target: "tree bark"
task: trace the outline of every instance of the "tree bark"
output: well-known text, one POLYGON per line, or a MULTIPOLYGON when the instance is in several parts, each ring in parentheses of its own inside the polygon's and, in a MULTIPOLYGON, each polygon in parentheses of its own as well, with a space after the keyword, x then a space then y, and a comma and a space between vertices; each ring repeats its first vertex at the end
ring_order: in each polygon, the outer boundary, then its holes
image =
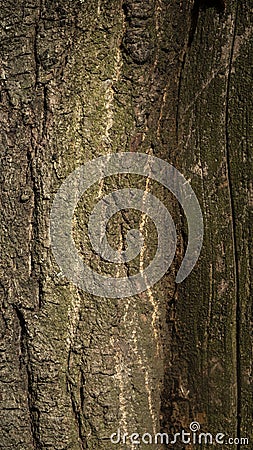
MULTIPOLYGON (((0 401, 0 448, 21 450, 44 449, 134 449, 129 439, 116 445, 109 440, 112 433, 148 433, 188 431, 190 422, 198 421, 203 432, 222 433, 229 437, 252 437, 252 302, 250 296, 251 228, 252 176, 252 9, 249 1, 214 2, 151 0, 86 0, 32 1, 1 2, 1 169, 0 178, 2 226, 1 230, 0 401), (176 225, 178 239, 175 258, 168 272, 157 284, 140 294, 124 299, 101 298, 84 292, 62 275, 52 253, 49 231, 50 213, 55 195, 67 176, 83 164, 99 156, 124 151, 144 153, 158 157, 172 164, 189 180, 200 202, 204 219, 204 242, 200 259, 189 277, 178 286, 175 281, 187 244, 187 225, 183 210, 173 196, 157 183, 140 176, 111 176, 94 185, 80 202, 75 213, 73 231, 77 248, 96 270, 120 276, 141 271, 153 258, 158 240, 154 227, 145 214, 126 210, 115 216, 108 228, 108 239, 114 248, 123 249, 127 231, 134 226, 144 233, 145 243, 140 255, 125 267, 103 264, 94 257, 88 243, 87 226, 89 215, 98 200, 110 191, 133 185, 160 198, 169 210, 176 225)), ((153 442, 149 448, 190 448, 185 444, 157 445, 153 442)), ((228 447, 234 449, 242 447, 236 443, 228 447)))

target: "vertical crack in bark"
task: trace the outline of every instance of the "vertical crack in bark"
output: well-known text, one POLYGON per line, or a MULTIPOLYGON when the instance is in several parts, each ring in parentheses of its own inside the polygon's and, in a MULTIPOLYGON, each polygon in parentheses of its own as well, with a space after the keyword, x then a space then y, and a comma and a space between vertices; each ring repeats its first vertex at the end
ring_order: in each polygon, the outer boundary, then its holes
MULTIPOLYGON (((35 68, 35 84, 34 88, 35 96, 35 105, 37 101, 37 96, 42 95, 42 121, 38 120, 31 127, 31 150, 27 151, 28 166, 30 171, 30 175, 33 186, 34 198, 33 227, 33 241, 36 245, 40 240, 39 231, 39 218, 40 206, 39 202, 40 196, 40 189, 37 170, 38 150, 41 145, 43 145, 45 139, 48 120, 48 86, 44 83, 40 83, 40 59, 38 47, 39 32, 40 26, 41 16, 43 5, 43 0, 39 0, 38 13, 34 29, 33 48, 33 53, 35 68), (41 130, 39 128, 41 123, 41 130)), ((33 253, 36 253, 34 248, 31 255, 31 262, 34 272, 37 273, 38 279, 38 305, 41 309, 43 302, 43 269, 40 263, 38 269, 33 253)))
POLYGON ((24 316, 21 310, 17 306, 13 306, 15 311, 19 322, 20 328, 20 344, 21 362, 24 366, 26 371, 27 385, 27 392, 28 406, 30 417, 31 430, 34 448, 34 449, 38 450, 42 450, 42 445, 40 440, 39 431, 39 417, 40 413, 33 403, 34 403, 34 394, 31 365, 29 348, 27 340, 28 338, 28 333, 26 324, 24 316))
MULTIPOLYGON (((38 238, 39 210, 39 206, 38 202, 39 194, 37 184, 37 180, 36 173, 34 169, 34 162, 33 151, 30 149, 28 149, 27 154, 28 169, 30 172, 30 176, 32 184, 32 187, 34 195, 33 216, 33 221, 32 219, 33 227, 33 240, 32 238, 33 244, 38 238)), ((38 307, 41 308, 43 300, 43 296, 41 274, 41 266, 39 269, 39 275, 38 272, 37 264, 35 260, 34 249, 35 248, 31 248, 30 262, 31 266, 31 275, 33 272, 35 277, 39 276, 38 277, 38 307)), ((33 141, 32 132, 31 134, 31 148, 35 148, 34 152, 36 152, 36 145, 33 141)))
POLYGON ((72 377, 71 372, 71 360, 72 352, 74 352, 73 348, 77 339, 76 335, 78 331, 79 327, 80 316, 81 300, 80 294, 76 292, 77 302, 72 304, 72 310, 70 307, 68 310, 69 326, 69 332, 67 340, 68 350, 67 364, 66 383, 66 390, 67 394, 70 398, 71 407, 73 412, 74 417, 80 444, 82 450, 84 450, 88 448, 87 440, 84 432, 85 426, 84 420, 85 396, 85 378, 84 373, 81 366, 80 369, 80 379, 79 390, 76 389, 77 385, 77 379, 72 377), (80 394, 78 399, 76 393, 80 394))
POLYGON ((76 381, 72 379, 71 374, 70 361, 72 349, 70 349, 68 356, 68 365, 66 377, 67 385, 67 392, 70 396, 71 405, 77 428, 78 432, 79 440, 82 450, 87 450, 88 446, 86 438, 84 434, 83 417, 84 395, 84 375, 81 369, 80 382, 79 392, 80 398, 80 403, 76 398, 74 388, 76 385, 76 381))
POLYGON ((178 86, 177 99, 176 122, 176 141, 178 147, 179 145, 179 123, 180 101, 181 91, 182 85, 183 75, 185 67, 186 59, 189 49, 191 46, 196 29, 199 13, 199 0, 194 0, 193 6, 192 6, 190 14, 190 24, 188 24, 188 37, 187 35, 184 47, 182 51, 181 62, 178 78, 178 86))
POLYGON ((47 126, 48 118, 48 88, 46 84, 44 84, 43 87, 43 116, 42 131, 41 140, 43 144, 44 138, 46 135, 47 126))
POLYGON ((42 4, 42 0, 40 0, 39 3, 38 17, 35 25, 34 34, 33 49, 35 65, 35 90, 38 85, 39 81, 39 66, 40 64, 38 50, 38 45, 39 27, 39 23, 41 19, 42 4))
POLYGON ((195 34, 197 26, 199 15, 201 0, 194 0, 193 6, 191 12, 191 21, 188 39, 188 47, 191 47, 195 34))
MULTIPOLYGON (((240 441, 241 427, 241 365, 240 361, 241 355, 240 348, 241 326, 240 324, 241 320, 241 311, 239 287, 239 278, 238 255, 238 246, 236 232, 236 215, 233 194, 233 188, 230 158, 230 144, 229 121, 229 110, 230 90, 232 69, 235 46, 238 12, 239 2, 236 3, 236 11, 234 21, 234 26, 231 47, 229 63, 227 81, 226 101, 225 108, 225 135, 226 157, 227 174, 228 180, 229 197, 232 220, 232 230, 233 252, 234 273, 235 287, 235 298, 236 330, 236 369, 237 409, 237 436, 240 441)), ((238 443, 237 447, 238 449, 242 446, 238 443)))

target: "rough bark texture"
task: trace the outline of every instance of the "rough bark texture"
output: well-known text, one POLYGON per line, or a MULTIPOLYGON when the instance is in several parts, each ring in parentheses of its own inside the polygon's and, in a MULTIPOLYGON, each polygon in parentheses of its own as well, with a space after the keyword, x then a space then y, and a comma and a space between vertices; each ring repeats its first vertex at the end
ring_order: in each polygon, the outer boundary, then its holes
MULTIPOLYGON (((252 240, 249 207, 252 203, 252 72, 252 13, 249 0, 242 2, 169 1, 99 0, 76 1, 18 0, 1 2, 0 17, 1 43, 1 170, 0 177, 2 226, 1 230, 0 401, 0 448, 4 450, 134 448, 130 443, 113 445, 108 438, 119 428, 124 432, 155 433, 161 430, 172 432, 189 428, 190 421, 197 420, 204 431, 252 438, 252 302, 250 298, 250 244, 252 240), (188 279, 179 286, 175 285, 175 276, 187 245, 187 225, 183 214, 174 198, 157 184, 137 177, 112 177, 91 189, 85 199, 85 211, 78 210, 75 217, 75 238, 77 246, 91 258, 91 251, 82 247, 87 237, 87 217, 99 198, 112 189, 133 184, 160 197, 169 208, 177 227, 178 241, 176 256, 168 274, 157 284, 142 294, 128 299, 114 300, 94 297, 79 290, 61 275, 52 255, 49 238, 49 214, 55 193, 68 174, 85 162, 103 154, 128 150, 153 154, 173 164, 189 179, 200 201, 204 217, 205 239, 200 260, 188 279)), ((129 273, 142 269, 152 257, 156 243, 155 229, 145 216, 127 211, 116 217, 108 231, 116 247, 122 248, 126 231, 135 224, 146 236, 145 248, 127 269, 129 273)), ((115 267, 119 276, 124 274, 123 267, 115 267)), ((190 448, 181 444, 170 448, 190 448)), ((152 444, 149 449, 165 448, 152 444)))

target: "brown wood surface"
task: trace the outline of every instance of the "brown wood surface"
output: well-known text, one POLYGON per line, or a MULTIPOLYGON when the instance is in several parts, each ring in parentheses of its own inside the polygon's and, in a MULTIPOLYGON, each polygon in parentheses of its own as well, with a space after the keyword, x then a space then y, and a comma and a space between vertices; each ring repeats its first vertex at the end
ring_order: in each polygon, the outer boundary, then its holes
MULTIPOLYGON (((228 437, 249 439, 249 449, 252 444, 252 300, 251 294, 252 196, 252 6, 250 1, 148 0, 82 0, 0 1, 0 131, 1 247, 0 280, 1 303, 0 330, 0 450, 133 449, 131 443, 113 445, 109 436, 118 429, 123 433, 173 433, 188 429, 192 421, 198 421, 203 432, 224 433, 228 437), (200 202, 204 220, 204 241, 200 259, 187 279, 177 286, 175 278, 187 245, 187 222, 183 211, 174 197, 157 183, 138 176, 111 177, 94 186, 80 203, 75 214, 74 237, 79 251, 99 270, 99 265, 87 242, 87 219, 98 199, 112 190, 133 185, 160 198, 173 216, 178 236, 176 255, 169 271, 157 284, 143 293, 126 299, 100 298, 84 292, 63 276, 52 254, 49 236, 49 218, 54 196, 66 177, 77 167, 98 156, 121 151, 141 152, 156 156, 172 164, 189 180, 200 202)), ((101 265, 105 272, 122 276, 140 271, 154 256, 157 240, 154 225, 142 214, 125 211, 116 217, 108 228, 108 239, 115 248, 123 248, 126 232, 134 225, 145 235, 145 245, 140 255, 126 267, 101 265)), ((171 448, 182 450, 195 447, 180 443, 164 446, 141 444, 134 448, 171 448)), ((235 449, 244 447, 243 442, 229 445, 213 447, 235 449)), ((201 449, 211 448, 202 442, 201 449)))

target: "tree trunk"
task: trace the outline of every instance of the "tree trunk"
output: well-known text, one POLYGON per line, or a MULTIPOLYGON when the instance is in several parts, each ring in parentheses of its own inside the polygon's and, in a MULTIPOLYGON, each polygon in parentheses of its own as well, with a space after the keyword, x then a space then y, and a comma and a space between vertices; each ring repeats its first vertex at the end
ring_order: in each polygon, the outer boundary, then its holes
MULTIPOLYGON (((251 79, 252 43, 252 13, 250 2, 194 1, 83 0, 33 1, 1 2, 1 172, 0 176, 2 224, 1 235, 1 279, 0 448, 21 450, 42 449, 81 449, 146 448, 146 443, 132 444, 129 437, 117 444, 110 441, 111 433, 148 433, 152 436, 161 431, 171 435, 189 429, 190 422, 197 421, 203 432, 222 433, 227 437, 252 438, 252 339, 252 303, 250 297, 250 243, 252 239, 249 207, 251 201, 252 89, 251 79), (126 232, 136 226, 146 238, 140 255, 127 264, 107 265, 93 255, 88 241, 87 226, 90 213, 98 201, 111 191, 134 185, 146 194, 151 193, 161 200, 170 211, 176 226, 178 240, 174 261, 164 278, 143 292, 126 298, 107 298, 86 293, 64 276, 53 255, 50 238, 50 213, 56 193, 68 175, 76 169, 97 157, 119 152, 142 153, 157 157, 173 165, 189 180, 199 200, 204 220, 204 243, 198 263, 187 279, 178 285, 175 280, 187 246, 187 220, 176 198, 156 181, 137 175, 116 175, 104 178, 89 189, 76 208, 73 224, 73 233, 79 253, 99 272, 121 277, 142 271, 154 257, 157 240, 155 227, 145 213, 127 209, 115 215, 108 226, 108 240, 115 249, 124 249, 126 232)), ((191 448, 185 443, 158 445, 152 441, 148 448, 191 448)), ((237 441, 228 447, 234 449, 242 447, 237 441)), ((202 442, 202 449, 210 447, 202 442)))

